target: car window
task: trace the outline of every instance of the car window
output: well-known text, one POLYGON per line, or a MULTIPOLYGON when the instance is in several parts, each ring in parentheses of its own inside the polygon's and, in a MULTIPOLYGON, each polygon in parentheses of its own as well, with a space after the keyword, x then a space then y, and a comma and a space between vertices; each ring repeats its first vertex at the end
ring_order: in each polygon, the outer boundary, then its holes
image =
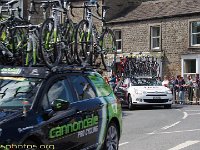
POLYGON ((111 88, 100 75, 92 73, 89 75, 88 74, 88 78, 91 80, 95 87, 97 92, 98 96, 107 96, 111 94, 112 93, 112 89, 111 88))
POLYGON ((95 93, 90 84, 86 79, 85 77, 81 76, 70 76, 69 79, 69 83, 70 81, 73 86, 78 96, 79 100, 89 99, 94 98, 96 97, 95 93))
POLYGON ((42 80, 40 79, 30 78, 12 77, 0 77, 0 108, 3 107, 23 107, 24 105, 29 106, 31 106, 35 97, 36 94, 41 84, 42 80))
POLYGON ((56 82, 49 88, 48 92, 44 95, 44 96, 42 104, 44 109, 48 109, 50 108, 50 104, 55 100, 57 99, 61 99, 69 102, 72 103, 74 99, 73 98, 72 93, 71 91, 68 83, 67 80, 60 80, 56 82))

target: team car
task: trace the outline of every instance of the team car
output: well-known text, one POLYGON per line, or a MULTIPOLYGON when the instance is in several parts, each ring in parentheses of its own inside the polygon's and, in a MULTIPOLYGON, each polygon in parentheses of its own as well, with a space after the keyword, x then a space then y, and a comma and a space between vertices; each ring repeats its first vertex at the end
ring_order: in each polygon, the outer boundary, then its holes
POLYGON ((123 104, 128 105, 128 108, 131 110, 135 108, 137 106, 151 105, 155 105, 159 106, 160 105, 164 106, 164 108, 171 108, 172 104, 172 93, 169 88, 166 87, 161 85, 162 84, 155 79, 156 78, 148 77, 131 77, 133 78, 128 78, 124 79, 118 87, 116 87, 115 93, 120 100, 121 100, 123 104))
POLYGON ((107 149, 117 150, 122 130, 122 114, 120 101, 115 96, 111 88, 104 80, 101 75, 91 69, 75 66, 69 66, 65 67, 58 67, 51 70, 41 67, 19 67, 21 68, 5 67, 0 69, 0 149, 48 149, 67 150, 71 149, 80 150, 96 149, 109 150, 107 149))

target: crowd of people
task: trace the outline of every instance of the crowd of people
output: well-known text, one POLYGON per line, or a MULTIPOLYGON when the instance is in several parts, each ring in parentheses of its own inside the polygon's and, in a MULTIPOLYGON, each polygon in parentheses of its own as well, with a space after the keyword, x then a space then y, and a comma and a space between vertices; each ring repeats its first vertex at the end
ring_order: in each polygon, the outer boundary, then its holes
POLYGON ((195 78, 193 80, 191 75, 187 75, 187 79, 185 81, 184 78, 180 75, 179 74, 176 78, 174 77, 169 78, 166 76, 164 76, 164 80, 162 81, 162 85, 168 87, 172 91, 173 97, 175 103, 185 104, 186 103, 193 104, 193 102, 194 100, 196 104, 200 104, 199 100, 200 98, 200 83, 199 74, 195 74, 195 78))
MULTIPOLYGON (((199 74, 195 74, 195 78, 193 80, 191 75, 187 75, 187 79, 185 79, 180 75, 179 75, 175 78, 173 75, 170 79, 168 76, 164 76, 164 78, 162 82, 160 77, 158 80, 162 85, 167 87, 171 90, 173 95, 173 99, 175 103, 186 104, 193 104, 193 100, 196 104, 200 104, 200 79, 199 74)), ((108 80, 108 78, 106 79, 107 83, 113 88, 113 91, 115 87, 121 78, 113 74, 108 80)))

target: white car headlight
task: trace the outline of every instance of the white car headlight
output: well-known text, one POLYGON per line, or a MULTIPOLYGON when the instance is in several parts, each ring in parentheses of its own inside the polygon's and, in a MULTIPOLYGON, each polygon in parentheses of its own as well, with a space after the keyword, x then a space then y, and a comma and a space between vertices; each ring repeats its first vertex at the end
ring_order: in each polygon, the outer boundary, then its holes
POLYGON ((135 90, 135 94, 142 94, 143 92, 136 89, 135 90))
POLYGON ((173 91, 169 90, 164 93, 168 94, 172 94, 172 92, 173 91))

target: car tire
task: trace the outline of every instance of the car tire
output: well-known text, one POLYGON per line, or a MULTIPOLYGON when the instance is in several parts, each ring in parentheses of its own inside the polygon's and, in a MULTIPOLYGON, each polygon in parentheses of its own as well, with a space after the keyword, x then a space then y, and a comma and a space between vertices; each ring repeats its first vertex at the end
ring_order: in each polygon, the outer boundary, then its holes
POLYGON ((129 110, 133 110, 134 109, 134 105, 132 103, 132 98, 130 94, 129 93, 128 100, 128 106, 129 110))
POLYGON ((107 130, 105 139, 104 143, 103 148, 102 150, 111 150, 109 149, 114 150, 118 150, 119 144, 119 136, 118 129, 115 123, 113 122, 112 121, 109 125, 107 130))
POLYGON ((30 145, 35 147, 29 148, 25 148, 22 150, 39 150, 39 144, 32 140, 25 140, 23 143, 23 145, 30 145), (37 148, 36 149, 36 147, 37 147, 37 148))
POLYGON ((164 105, 164 109, 171 109, 172 105, 170 104, 166 105, 164 105))

